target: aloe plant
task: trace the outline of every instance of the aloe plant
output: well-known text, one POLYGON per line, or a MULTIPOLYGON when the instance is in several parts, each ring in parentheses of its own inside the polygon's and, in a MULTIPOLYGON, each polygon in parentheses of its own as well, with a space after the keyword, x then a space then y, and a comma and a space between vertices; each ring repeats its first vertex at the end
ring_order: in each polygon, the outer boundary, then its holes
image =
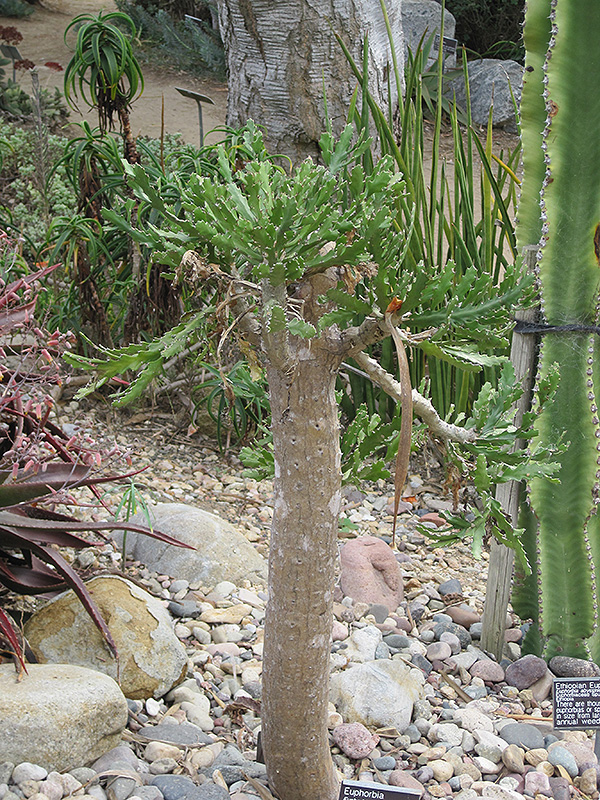
POLYGON ((596 44, 600 26, 600 6, 593 0, 529 0, 525 28, 527 55, 526 92, 523 97, 523 141, 525 153, 525 190, 522 198, 518 234, 521 244, 536 242, 541 229, 538 275, 542 319, 539 376, 544 376, 557 364, 561 378, 554 402, 543 409, 537 424, 541 441, 565 441, 558 484, 542 479, 532 479, 523 518, 537 538, 539 597, 535 583, 521 584, 513 596, 516 609, 534 620, 524 648, 550 657, 563 654, 600 660, 600 643, 597 631, 596 576, 600 561, 600 521, 597 514, 600 486, 600 428, 597 406, 600 375, 600 356, 598 352, 600 277, 600 144, 596 132, 600 118, 600 61, 596 44))
MULTIPOLYGON (((100 543, 84 537, 85 533, 99 533, 117 528, 146 533, 171 544, 180 544, 172 537, 126 521, 87 522, 54 510, 58 503, 65 502, 70 491, 87 486, 99 497, 99 484, 129 477, 116 475, 102 476, 94 469, 101 457, 75 436, 69 436, 48 419, 53 403, 47 392, 60 379, 57 357, 68 340, 68 335, 56 333, 50 335, 38 328, 34 318, 38 286, 57 265, 28 273, 7 236, 0 231, 0 456, 0 586, 20 594, 40 594, 72 588, 101 632, 110 650, 116 655, 116 647, 106 624, 80 577, 56 548, 65 547, 79 549, 100 543), (14 272, 25 273, 10 280, 14 272)), ((3 640, 25 669, 19 641, 8 614, 0 606, 0 647, 3 640)))

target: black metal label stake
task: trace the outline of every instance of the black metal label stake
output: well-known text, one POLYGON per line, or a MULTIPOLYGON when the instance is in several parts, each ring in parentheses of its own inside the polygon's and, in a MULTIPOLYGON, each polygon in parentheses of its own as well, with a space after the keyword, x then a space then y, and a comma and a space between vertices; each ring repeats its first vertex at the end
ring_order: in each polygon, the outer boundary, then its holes
POLYGON ((581 677, 583 678, 554 678, 553 683, 553 712, 554 728, 568 730, 595 730, 595 741, 594 748, 596 755, 600 757, 600 738, 597 731, 600 727, 600 678, 581 677))

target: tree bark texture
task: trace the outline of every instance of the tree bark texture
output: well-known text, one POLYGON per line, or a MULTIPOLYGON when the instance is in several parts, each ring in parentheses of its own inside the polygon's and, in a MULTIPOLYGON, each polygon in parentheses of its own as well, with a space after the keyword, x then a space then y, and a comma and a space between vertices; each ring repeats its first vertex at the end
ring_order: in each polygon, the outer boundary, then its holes
POLYGON ((270 787, 281 800, 336 800, 339 789, 329 749, 327 727, 329 684, 329 659, 338 521, 341 499, 341 482, 338 411, 333 388, 340 359, 318 346, 319 341, 292 343, 295 366, 288 370, 268 367, 275 466, 274 491, 274 509, 269 558, 269 599, 265 624, 262 733, 261 738, 270 787))
MULTIPOLYGON (((227 56, 229 79, 227 124, 238 128, 249 119, 266 128, 266 142, 271 151, 288 155, 295 161, 318 154, 317 143, 325 128, 325 98, 335 134, 339 134, 346 123, 350 100, 357 82, 334 34, 340 34, 359 65, 362 61, 363 40, 366 33, 369 38, 369 88, 383 109, 388 107, 388 75, 393 104, 397 102, 389 41, 379 0, 325 0, 317 3, 306 0, 219 0, 219 22, 227 56)), ((388 0, 387 7, 400 69, 403 65, 403 50, 400 0, 388 0)))

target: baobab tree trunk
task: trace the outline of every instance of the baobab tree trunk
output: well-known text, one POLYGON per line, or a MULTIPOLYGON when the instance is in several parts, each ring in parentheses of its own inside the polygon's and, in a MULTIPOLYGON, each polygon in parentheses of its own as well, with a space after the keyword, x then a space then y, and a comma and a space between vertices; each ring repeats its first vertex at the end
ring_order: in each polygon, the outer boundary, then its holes
POLYGON ((270 365, 268 369, 275 465, 274 492, 274 515, 271 533, 269 567, 269 599, 265 624, 263 687, 262 742, 270 788, 282 800, 335 800, 339 789, 328 745, 327 714, 329 687, 329 659, 338 521, 341 496, 341 482, 338 415, 333 386, 340 360, 313 341, 310 346, 302 341, 296 351, 295 367, 288 372, 270 365))
MULTIPOLYGON (((266 142, 271 151, 288 155, 295 161, 318 154, 317 143, 325 127, 325 98, 335 134, 339 134, 346 122, 351 97, 357 82, 333 33, 339 33, 358 63, 362 63, 362 47, 365 34, 369 35, 369 88, 383 109, 388 105, 388 74, 393 93, 396 85, 391 70, 390 47, 382 10, 377 0, 325 0, 316 4, 305 0, 219 0, 219 22, 227 56, 229 80, 227 124, 237 128, 250 118, 266 128, 266 142)), ((396 52, 403 54, 400 0, 388 0, 387 4, 396 52)))

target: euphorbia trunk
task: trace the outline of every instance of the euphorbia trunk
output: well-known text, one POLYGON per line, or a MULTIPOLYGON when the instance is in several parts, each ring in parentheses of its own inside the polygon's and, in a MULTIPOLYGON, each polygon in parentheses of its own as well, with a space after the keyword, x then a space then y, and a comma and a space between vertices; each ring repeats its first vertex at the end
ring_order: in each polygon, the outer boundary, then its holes
POLYGON ((271 535, 269 565, 269 597, 265 627, 262 741, 270 787, 281 800, 336 800, 338 788, 328 744, 327 717, 330 642, 337 534, 341 489, 338 411, 333 388, 339 360, 330 353, 324 352, 314 340, 310 345, 302 341, 297 348, 297 366, 290 372, 270 366, 268 373, 270 391, 275 467, 274 490, 274 514, 271 535))

